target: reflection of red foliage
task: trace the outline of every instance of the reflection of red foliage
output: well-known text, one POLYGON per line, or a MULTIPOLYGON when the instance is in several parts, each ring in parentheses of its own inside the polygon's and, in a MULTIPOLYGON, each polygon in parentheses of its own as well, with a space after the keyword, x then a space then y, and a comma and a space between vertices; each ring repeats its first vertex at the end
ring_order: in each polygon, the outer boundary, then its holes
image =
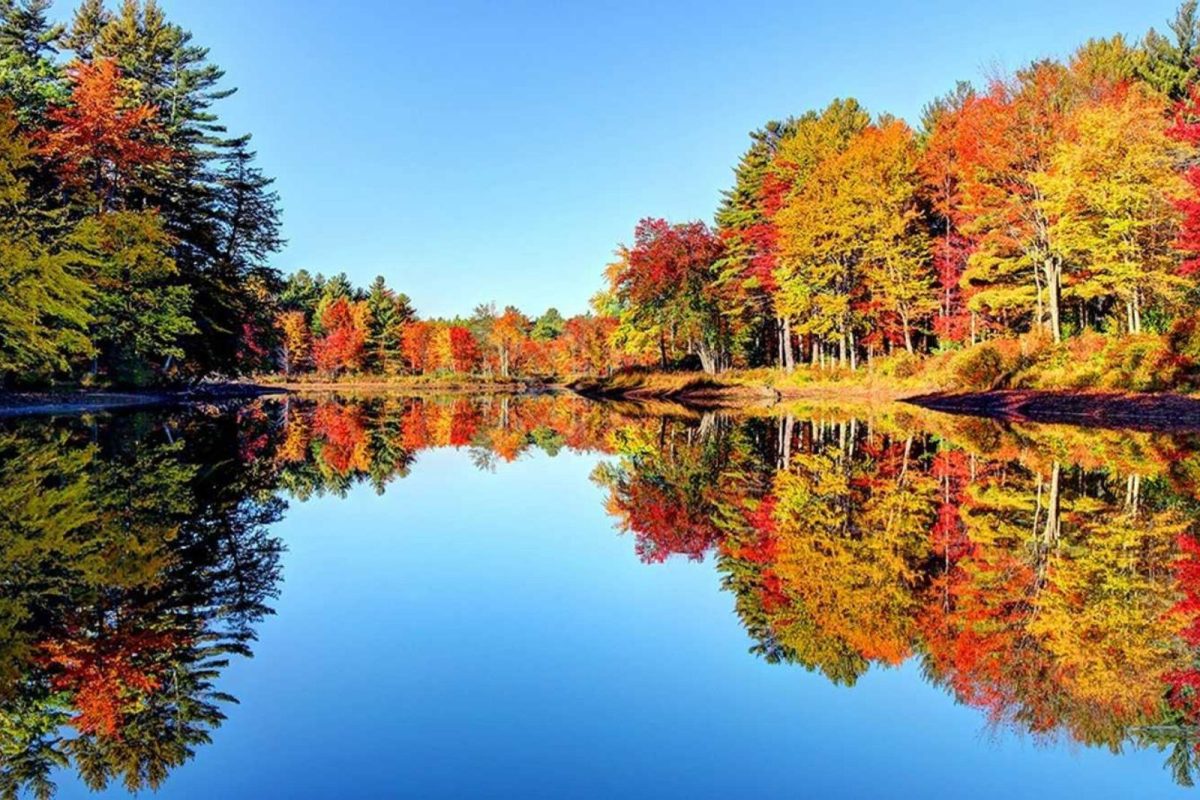
POLYGON ((364 451, 367 438, 366 427, 363 420, 361 408, 357 406, 345 406, 335 403, 327 403, 318 407, 314 417, 314 432, 325 441, 321 453, 322 460, 329 468, 340 474, 347 474, 356 468, 366 469, 364 451))
POLYGON ((270 432, 266 425, 266 416, 261 406, 256 405, 241 408, 238 413, 239 447, 239 459, 244 463, 250 463, 259 459, 271 442, 270 432))
POLYGON ((481 415, 477 406, 466 398, 461 398, 455 401, 451 413, 449 444, 454 447, 461 447, 470 444, 475 437, 481 422, 481 415))
POLYGON ((415 452, 428 448, 431 441, 427 416, 424 401, 415 401, 406 408, 401 425, 402 432, 401 439, 402 446, 406 451, 415 452))
POLYGON ((706 514, 692 509, 684 502, 653 485, 638 482, 630 489, 628 505, 625 510, 628 526, 637 536, 635 548, 639 557, 646 563, 661 563, 672 555, 684 555, 693 560, 702 560, 708 550, 720 539, 720 533, 706 514))
POLYGON ((723 553, 733 558, 759 564, 771 564, 777 558, 778 545, 774 515, 777 499, 773 496, 768 496, 754 510, 746 514, 746 521, 753 531, 754 537, 749 543, 724 538, 720 543, 720 548, 723 553))
POLYGON ((1049 667, 1038 659, 1036 648, 1021 647, 1028 612, 1027 593, 1036 581, 1029 566, 1010 553, 994 553, 991 559, 983 555, 973 556, 969 569, 956 568, 935 580, 929 591, 930 602, 920 620, 927 652, 934 669, 953 689, 962 702, 987 710, 993 720, 1000 721, 1008 717, 1012 709, 1024 706, 1028 725, 1035 732, 1050 732, 1057 724, 1057 717, 1049 709, 1029 707, 1037 693, 1021 692, 1025 682, 1034 685, 1046 680, 1046 675, 1036 676, 1049 667), (1013 658, 1018 652, 1026 652, 1024 658, 1013 658))
POLYGON ((40 647, 45 664, 55 670, 51 685, 55 690, 73 693, 77 713, 71 724, 82 733, 119 737, 125 717, 138 702, 138 696, 153 693, 162 686, 162 668, 155 664, 154 656, 179 646, 178 637, 170 633, 136 632, 122 630, 106 631, 94 638, 76 629, 63 639, 44 643, 40 647))
MULTIPOLYGON (((1182 597, 1171 612, 1179 616, 1184 627, 1179 636, 1192 648, 1200 647, 1200 541, 1189 534, 1178 537, 1180 556, 1173 566, 1176 574, 1176 578, 1182 597)), ((1194 667, 1171 673, 1166 677, 1171 688, 1169 698, 1172 706, 1184 712, 1192 723, 1200 720, 1200 668, 1194 667)))
POLYGON ((970 472, 969 457, 962 450, 941 450, 934 457, 932 465, 933 475, 939 480, 940 490, 936 521, 931 532, 933 551, 951 565, 971 552, 971 543, 960 515, 960 508, 962 504, 962 494, 968 482, 970 472))

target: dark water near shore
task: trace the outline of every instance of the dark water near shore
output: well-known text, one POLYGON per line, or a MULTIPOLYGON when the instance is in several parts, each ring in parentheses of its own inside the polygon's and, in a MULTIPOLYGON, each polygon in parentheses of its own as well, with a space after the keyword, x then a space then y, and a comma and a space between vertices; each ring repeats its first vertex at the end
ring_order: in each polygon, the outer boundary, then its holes
POLYGON ((120 796, 157 789, 161 797, 805 797, 1166 797, 1189 792, 1200 758, 1200 436, 1010 424, 901 408, 793 407, 756 414, 597 404, 570 397, 416 399, 395 396, 256 403, 230 412, 143 412, 92 417, 0 421, 0 791, 21 796, 120 796))

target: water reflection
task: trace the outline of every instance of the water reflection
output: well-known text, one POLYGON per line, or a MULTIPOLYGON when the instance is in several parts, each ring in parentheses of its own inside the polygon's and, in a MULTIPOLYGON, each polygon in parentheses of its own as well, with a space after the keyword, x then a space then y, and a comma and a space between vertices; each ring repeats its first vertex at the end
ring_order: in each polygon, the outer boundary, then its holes
POLYGON ((229 658, 247 654, 279 588, 282 543, 269 532, 291 500, 346 495, 358 483, 380 492, 415 469, 427 448, 460 447, 480 469, 493 470, 534 451, 551 457, 563 450, 602 454, 592 478, 605 494, 606 509, 644 562, 713 557, 758 656, 800 666, 850 686, 871 667, 917 659, 929 679, 1000 727, 1117 750, 1130 744, 1160 748, 1177 781, 1190 784, 1200 752, 1200 514, 1200 441, 1194 436, 1013 425, 902 409, 785 409, 756 414, 600 405, 562 396, 292 400, 222 412, 3 423, 0 440, 0 794, 50 797, 57 769, 73 768, 90 787, 155 788, 213 735, 231 698, 219 689, 229 658))

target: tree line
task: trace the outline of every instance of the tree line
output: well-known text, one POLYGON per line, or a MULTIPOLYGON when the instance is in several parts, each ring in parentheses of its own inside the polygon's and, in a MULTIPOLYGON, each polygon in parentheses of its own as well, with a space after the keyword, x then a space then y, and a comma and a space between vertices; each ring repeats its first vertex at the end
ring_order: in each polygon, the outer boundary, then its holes
POLYGON ((534 318, 509 305, 501 311, 491 304, 479 304, 469 317, 420 318, 407 295, 389 287, 384 276, 377 277, 368 288, 355 287, 343 273, 328 278, 301 270, 287 277, 273 302, 275 326, 252 340, 259 361, 289 377, 312 373, 327 377, 351 375, 480 375, 504 379, 519 376, 555 376, 577 374, 598 374, 629 362, 610 343, 616 321, 610 317, 589 313, 566 318, 554 307, 534 318))
POLYGON ((618 320, 615 337, 625 351, 667 366, 691 355, 709 372, 736 366, 836 366, 852 370, 880 355, 929 353, 1005 337, 1032 336, 1052 344, 1090 331, 1116 336, 1163 334, 1193 327, 1200 253, 1200 71, 1197 67, 1200 21, 1195 0, 1182 4, 1166 36, 1153 30, 1134 43, 1119 35, 1087 42, 1065 60, 1040 60, 1012 74, 994 75, 978 88, 966 82, 926 106, 916 127, 889 114, 872 115, 854 99, 837 99, 822 109, 772 122, 753 132, 712 224, 645 218, 609 268, 603 301, 618 320))

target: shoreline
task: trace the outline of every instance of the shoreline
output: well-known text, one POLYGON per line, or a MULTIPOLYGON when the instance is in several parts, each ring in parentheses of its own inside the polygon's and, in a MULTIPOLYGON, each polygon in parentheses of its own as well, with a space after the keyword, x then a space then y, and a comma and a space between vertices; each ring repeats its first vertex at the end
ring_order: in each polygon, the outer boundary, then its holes
POLYGON ((1149 431, 1200 431, 1200 398, 1176 393, 1132 393, 1049 390, 999 390, 976 392, 938 391, 875 385, 823 383, 806 386, 774 386, 753 380, 690 373, 658 374, 579 379, 566 384, 547 384, 530 381, 494 382, 434 382, 419 384, 362 381, 338 383, 300 382, 274 384, 224 383, 183 390, 112 391, 62 390, 0 392, 0 419, 6 418, 104 413, 142 409, 217 405, 271 396, 397 392, 411 395, 534 394, 569 392, 592 401, 640 404, 666 403, 696 411, 747 408, 766 408, 793 401, 848 402, 871 405, 904 404, 935 412, 1007 421, 1149 431))
POLYGON ((145 409, 196 406, 254 399, 260 397, 285 394, 285 391, 261 384, 215 384, 187 390, 110 391, 98 390, 60 390, 0 392, 0 418, 86 414, 145 409))
POLYGON ((304 394, 348 392, 389 392, 455 394, 513 394, 560 390, 566 387, 556 384, 549 384, 533 381, 515 380, 502 382, 494 381, 437 381, 419 382, 389 381, 364 381, 327 382, 317 381, 290 381, 260 384, 267 388, 276 388, 283 392, 304 394))
POLYGON ((1085 427, 1152 431, 1200 431, 1200 398, 1175 392, 1150 393, 1053 390, 994 390, 974 392, 856 383, 822 383, 803 386, 775 386, 746 377, 656 373, 622 375, 604 379, 582 379, 569 384, 567 388, 583 397, 595 400, 638 403, 669 402, 697 409, 767 405, 798 401, 847 402, 869 405, 905 404, 935 412, 1020 423, 1065 424, 1085 427))
POLYGON ((913 396, 900 401, 920 408, 953 415, 979 417, 1019 423, 1066 424, 1085 427, 1135 430, 1147 432, 1186 431, 1200 431, 1200 399, 1176 393, 1135 393, 1002 390, 976 393, 936 393, 913 396))

